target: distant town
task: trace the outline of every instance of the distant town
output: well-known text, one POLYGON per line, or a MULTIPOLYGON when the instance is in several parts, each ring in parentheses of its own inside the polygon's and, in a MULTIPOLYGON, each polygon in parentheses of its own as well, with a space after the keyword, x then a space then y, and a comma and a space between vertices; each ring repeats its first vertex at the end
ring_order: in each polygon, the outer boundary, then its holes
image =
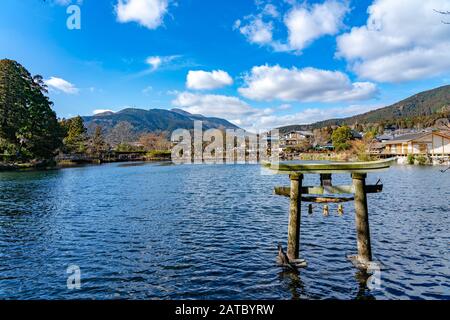
POLYGON ((402 129, 386 128, 382 134, 374 134, 371 132, 363 132, 357 131, 348 127, 337 131, 332 129, 328 130, 328 138, 323 138, 323 129, 322 132, 321 141, 317 141, 318 135, 311 131, 291 131, 282 135, 279 141, 279 149, 284 159, 312 159, 312 155, 321 158, 330 158, 339 157, 337 150, 343 152, 344 158, 354 156, 360 160, 367 160, 371 158, 399 157, 399 163, 418 164, 449 164, 450 156, 450 132, 444 124, 442 127, 433 127, 419 130, 417 129, 402 129), (333 140, 333 132, 346 131, 344 141, 340 141, 336 133, 333 140), (349 144, 342 149, 342 143, 347 143, 349 144), (346 148, 348 153, 344 152, 346 148))
MULTIPOLYGON (((208 117, 178 109, 167 110, 161 109, 146 110, 129 108, 118 112, 106 112, 88 117, 77 116, 69 119, 58 119, 51 108, 53 104, 47 96, 47 88, 39 75, 33 76, 16 61, 4 59, 0 61, 0 75, 2 79, 13 79, 15 86, 4 85, 1 89, 0 120, 4 125, 0 126, 0 169, 9 169, 76 165, 86 163, 99 163, 125 161, 151 161, 171 160, 172 150, 179 142, 191 144, 195 141, 184 141, 173 135, 178 129, 192 131, 196 123, 201 123, 201 136, 205 130, 238 131, 247 135, 245 139, 221 146, 216 146, 221 156, 216 154, 212 157, 234 159, 238 149, 251 154, 253 137, 258 137, 258 146, 262 137, 267 135, 266 142, 271 153, 276 152, 281 160, 316 160, 367 161, 390 157, 398 157, 400 163, 427 165, 448 165, 450 157, 450 86, 445 86, 420 93, 390 106, 344 119, 334 119, 308 125, 294 125, 277 128, 278 134, 251 133, 224 119, 208 117), (9 103, 11 99, 29 101, 31 108, 9 103)), ((202 147, 206 148, 213 140, 202 140, 202 147)), ((262 160, 260 153, 254 159, 262 160)), ((267 148, 263 148, 264 153, 268 153, 267 148)))

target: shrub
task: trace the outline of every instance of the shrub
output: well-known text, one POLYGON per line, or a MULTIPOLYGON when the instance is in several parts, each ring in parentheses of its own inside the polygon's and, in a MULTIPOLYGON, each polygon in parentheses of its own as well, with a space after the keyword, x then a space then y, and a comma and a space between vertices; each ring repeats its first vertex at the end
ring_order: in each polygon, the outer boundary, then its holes
POLYGON ((415 156, 411 154, 409 154, 407 158, 407 162, 409 165, 413 165, 415 162, 415 156))
POLYGON ((416 159, 417 160, 419 165, 426 165, 427 161, 427 158, 424 156, 423 155, 419 155, 416 159))
POLYGON ((171 151, 165 150, 153 150, 146 153, 146 157, 150 158, 151 159, 170 158, 171 156, 171 151))
POLYGON ((349 149, 351 146, 350 140, 352 139, 352 135, 351 130, 348 126, 342 126, 333 131, 331 138, 336 151, 341 151, 349 149))
POLYGON ((369 161, 373 160, 369 152, 368 151, 368 146, 365 141, 357 140, 351 142, 351 144, 350 155, 360 161, 369 161))
POLYGON ((120 143, 120 144, 116 146, 114 150, 117 152, 141 152, 143 148, 135 146, 125 143, 120 143))

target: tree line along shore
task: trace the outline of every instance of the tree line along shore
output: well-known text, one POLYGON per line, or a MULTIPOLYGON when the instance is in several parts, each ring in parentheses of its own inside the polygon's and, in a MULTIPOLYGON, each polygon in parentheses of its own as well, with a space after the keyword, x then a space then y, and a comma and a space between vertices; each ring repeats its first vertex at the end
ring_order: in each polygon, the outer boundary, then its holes
MULTIPOLYGON (((170 160, 172 144, 169 131, 153 131, 136 132, 135 128, 128 121, 120 121, 106 130, 100 125, 90 125, 88 130, 81 116, 68 119, 58 119, 52 108, 53 104, 48 97, 48 90, 41 75, 32 76, 19 62, 3 58, 0 62, 0 170, 8 170, 32 168, 45 168, 59 166, 69 166, 88 163, 99 163, 125 161, 170 160)), ((280 149, 281 159, 361 161, 377 160, 382 154, 377 139, 386 127, 381 123, 347 125, 343 123, 339 125, 330 125, 312 130, 311 135, 297 139, 285 138, 284 145, 280 149)), ((448 109, 443 109, 432 116, 445 119, 449 118, 448 109)), ((419 163, 425 162, 420 159, 408 159, 409 163, 419 160, 419 163)))
POLYGON ((106 136, 102 127, 98 126, 89 134, 80 115, 71 119, 58 119, 52 108, 53 104, 47 96, 48 91, 41 75, 32 76, 22 65, 15 61, 3 58, 0 62, 0 170, 35 168, 41 167, 45 168, 60 165, 69 165, 81 163, 96 163, 135 160, 165 160, 170 159, 170 142, 165 132, 148 132, 141 135, 136 142, 130 143, 131 131, 127 123, 120 123, 106 136))

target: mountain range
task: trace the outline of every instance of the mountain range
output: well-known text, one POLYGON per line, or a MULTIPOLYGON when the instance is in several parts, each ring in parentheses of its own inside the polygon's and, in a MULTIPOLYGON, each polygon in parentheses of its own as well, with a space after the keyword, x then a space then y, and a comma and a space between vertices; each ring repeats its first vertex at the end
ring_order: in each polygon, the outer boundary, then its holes
POLYGON ((331 126, 351 125, 358 124, 392 123, 398 120, 403 120, 421 117, 425 118, 434 116, 439 113, 450 112, 450 85, 440 87, 419 93, 392 105, 350 117, 338 119, 330 119, 306 125, 291 125, 278 128, 282 133, 297 130, 309 130, 331 126))
MULTIPOLYGON (((384 123, 394 123, 399 120, 414 119, 412 118, 426 119, 442 113, 450 114, 450 85, 446 85, 441 87, 419 93, 392 105, 361 114, 350 117, 338 119, 331 119, 305 125, 291 125, 278 128, 282 134, 283 133, 294 130, 309 130, 331 126, 384 123)), ((127 122, 131 124, 136 134, 159 131, 171 132, 176 129, 193 129, 194 121, 198 120, 203 122, 203 127, 205 130, 213 128, 220 129, 238 129, 237 126, 224 119, 213 117, 208 117, 197 114, 192 114, 180 109, 164 110, 166 109, 154 109, 146 110, 133 108, 129 108, 116 112, 106 112, 92 116, 87 116, 83 118, 87 127, 90 132, 98 125, 103 127, 106 132, 109 131, 120 122, 127 122)))
POLYGON ((96 126, 101 126, 107 132, 109 131, 120 122, 129 122, 133 127, 136 134, 140 133, 164 131, 169 132, 178 129, 186 129, 191 130, 194 126, 194 121, 203 121, 203 130, 212 129, 238 129, 237 126, 224 119, 212 117, 206 117, 202 115, 195 115, 179 109, 166 110, 162 109, 153 109, 147 110, 132 108, 128 108, 117 112, 106 112, 90 116, 83 117, 86 126, 91 133, 96 126))

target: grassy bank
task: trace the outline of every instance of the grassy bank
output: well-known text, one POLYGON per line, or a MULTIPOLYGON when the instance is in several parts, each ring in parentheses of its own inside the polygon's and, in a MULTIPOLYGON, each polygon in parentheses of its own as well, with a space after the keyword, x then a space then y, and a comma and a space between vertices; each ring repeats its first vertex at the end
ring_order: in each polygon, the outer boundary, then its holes
POLYGON ((57 165, 56 161, 51 160, 46 160, 48 161, 34 161, 22 163, 10 163, 0 162, 0 171, 8 171, 25 170, 46 169, 51 169, 55 168, 57 165))
POLYGON ((79 157, 79 158, 75 157, 71 159, 70 157, 63 159, 40 161, 33 161, 21 163, 17 162, 0 162, 0 171, 14 171, 27 170, 44 169, 67 168, 85 165, 98 165, 108 163, 124 162, 143 161, 171 161, 171 151, 151 151, 146 153, 119 153, 112 157, 102 158, 79 157))
POLYGON ((145 158, 146 161, 166 161, 171 160, 171 151, 161 150, 153 150, 155 151, 150 151, 146 153, 144 158, 145 158))

